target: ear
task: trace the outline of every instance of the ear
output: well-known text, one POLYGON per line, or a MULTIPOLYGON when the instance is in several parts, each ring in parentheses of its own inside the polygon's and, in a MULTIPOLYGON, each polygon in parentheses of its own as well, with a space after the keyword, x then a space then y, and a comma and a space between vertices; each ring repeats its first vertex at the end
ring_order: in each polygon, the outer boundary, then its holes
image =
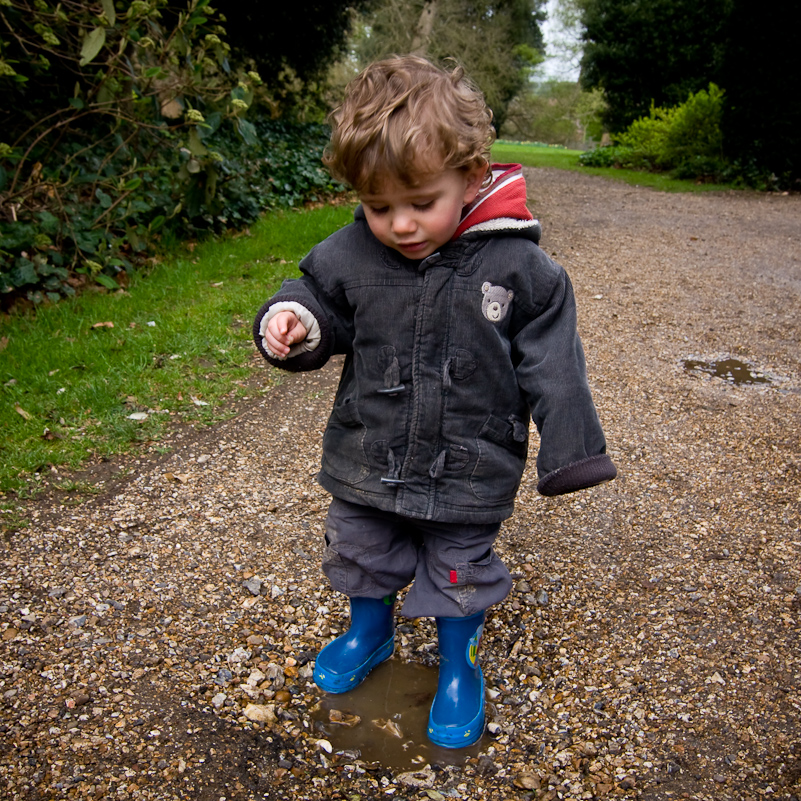
POLYGON ((463 201, 463 205, 468 205, 474 201, 481 187, 488 169, 489 165, 485 163, 472 168, 465 172, 465 179, 466 183, 463 201))

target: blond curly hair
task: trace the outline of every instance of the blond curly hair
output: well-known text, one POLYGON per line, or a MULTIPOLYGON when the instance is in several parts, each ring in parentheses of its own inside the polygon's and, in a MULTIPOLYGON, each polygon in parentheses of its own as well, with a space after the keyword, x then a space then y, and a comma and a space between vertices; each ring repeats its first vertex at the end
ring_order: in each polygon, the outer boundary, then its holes
POLYGON ((373 63, 349 84, 343 102, 329 116, 333 135, 322 159, 333 176, 349 184, 359 193, 376 193, 385 179, 391 178, 406 186, 414 186, 447 169, 470 169, 487 165, 491 146, 495 137, 491 113, 481 93, 458 65, 448 71, 419 56, 407 55, 393 57, 373 63))

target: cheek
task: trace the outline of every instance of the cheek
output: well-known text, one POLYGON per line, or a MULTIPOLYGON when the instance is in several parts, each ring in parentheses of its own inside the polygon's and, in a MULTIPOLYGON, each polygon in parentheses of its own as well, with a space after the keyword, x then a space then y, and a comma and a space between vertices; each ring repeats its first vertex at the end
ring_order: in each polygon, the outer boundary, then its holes
POLYGON ((453 206, 441 212, 437 217, 435 228, 438 231, 449 236, 456 228, 460 222, 462 207, 453 206))
POLYGON ((383 222, 383 218, 379 217, 372 217, 368 216, 367 219, 368 226, 375 237, 383 242, 386 237, 388 229, 388 225, 383 222))

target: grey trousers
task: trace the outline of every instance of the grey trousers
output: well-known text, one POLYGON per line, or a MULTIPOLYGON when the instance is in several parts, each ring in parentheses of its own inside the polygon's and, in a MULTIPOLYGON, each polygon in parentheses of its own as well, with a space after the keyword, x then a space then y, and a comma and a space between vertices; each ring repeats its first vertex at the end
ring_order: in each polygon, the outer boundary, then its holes
POLYGON ((492 549, 501 523, 484 524, 440 523, 409 518, 334 498, 329 508, 326 524, 326 546, 323 558, 323 570, 334 589, 350 597, 380 598, 395 593, 411 584, 401 611, 406 617, 466 617, 502 601, 509 593, 512 583, 509 571, 492 549))

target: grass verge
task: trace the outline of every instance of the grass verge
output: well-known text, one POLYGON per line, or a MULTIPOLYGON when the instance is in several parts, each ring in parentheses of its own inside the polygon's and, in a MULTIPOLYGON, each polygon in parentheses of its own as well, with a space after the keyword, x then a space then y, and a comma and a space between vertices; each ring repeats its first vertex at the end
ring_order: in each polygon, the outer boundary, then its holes
POLYGON ((77 298, 0 319, 0 506, 4 506, 6 522, 16 519, 15 502, 33 496, 46 478, 68 490, 75 490, 74 482, 57 474, 97 459, 134 450, 167 450, 163 440, 171 423, 209 424, 226 417, 226 401, 252 393, 253 365, 264 364, 252 345, 251 326, 256 310, 284 278, 297 274, 297 262, 313 245, 352 219, 351 205, 328 205, 310 210, 268 213, 243 234, 176 249, 146 274, 136 275, 124 292, 86 292, 77 298))
MULTIPOLYGON (((20 501, 33 496, 46 482, 67 492, 92 492, 68 476, 69 472, 95 460, 133 451, 166 452, 169 427, 177 422, 201 425, 212 424, 230 414, 230 401, 253 392, 254 365, 263 365, 251 343, 251 321, 256 310, 284 278, 297 274, 297 262, 313 245, 352 219, 351 205, 328 205, 309 210, 276 212, 264 216, 245 233, 192 246, 178 245, 149 272, 136 274, 126 290, 118 292, 88 292, 68 301, 0 319, 0 513, 0 528, 20 525, 20 501)), ((731 188, 718 185, 700 185, 655 174, 578 166, 579 151, 500 140, 493 148, 493 160, 578 171, 666 191, 696 191, 731 188)))
POLYGON ((680 180, 663 173, 654 173, 623 169, 609 168, 596 168, 581 166, 578 160, 583 151, 537 144, 519 143, 500 140, 492 147, 492 158, 497 163, 518 163, 532 167, 550 167, 578 172, 589 175, 595 175, 637 186, 647 187, 666 192, 696 192, 733 190, 731 185, 708 183, 699 183, 689 180, 680 180))

